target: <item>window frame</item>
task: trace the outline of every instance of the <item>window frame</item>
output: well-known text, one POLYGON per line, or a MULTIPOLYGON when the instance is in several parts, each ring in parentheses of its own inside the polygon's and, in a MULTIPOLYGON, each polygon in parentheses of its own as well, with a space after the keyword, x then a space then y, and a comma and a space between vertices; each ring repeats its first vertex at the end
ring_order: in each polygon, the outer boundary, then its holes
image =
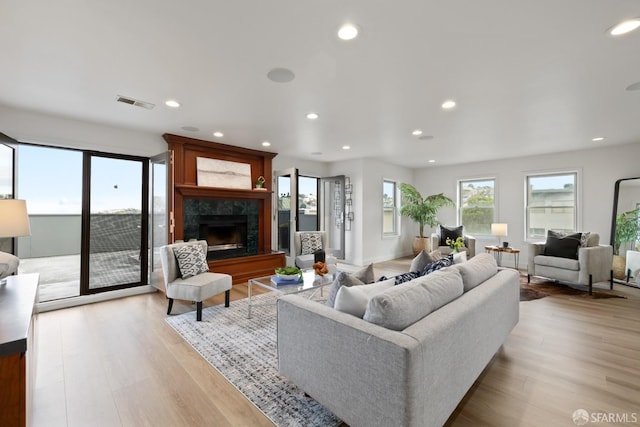
POLYGON ((383 178, 382 187, 382 195, 383 199, 382 204, 382 214, 381 229, 383 237, 394 237, 400 234, 399 205, 399 189, 398 182, 391 179, 383 178), (384 199, 385 193, 385 187, 388 183, 393 185, 393 193, 392 198, 393 206, 389 207, 385 206, 384 199), (385 214, 391 210, 392 215, 392 231, 385 231, 385 214))
MULTIPOLYGON (((462 189, 464 183, 493 181, 493 214, 492 223, 496 222, 496 218, 498 218, 497 197, 498 179, 494 176, 486 176, 488 177, 466 178, 457 180, 457 204, 456 208, 457 210, 457 223, 464 226, 462 219, 463 202, 462 199, 463 194, 462 189)), ((488 233, 476 233, 472 230, 468 230, 465 225, 465 234, 471 234, 475 237, 488 237, 492 236, 489 227, 488 233)))
POLYGON ((544 240, 549 229, 554 229, 551 227, 545 227, 544 235, 529 235, 530 225, 530 208, 529 198, 530 194, 529 187, 530 178, 555 177, 574 175, 574 202, 573 206, 569 205, 548 206, 547 208, 558 209, 568 209, 573 208, 573 220, 574 226, 573 233, 581 229, 581 197, 580 193, 582 188, 581 181, 581 169, 571 169, 567 170, 563 169, 561 170, 554 170, 538 172, 529 172, 524 175, 524 207, 523 211, 524 217, 524 238, 525 242, 534 242, 544 240))

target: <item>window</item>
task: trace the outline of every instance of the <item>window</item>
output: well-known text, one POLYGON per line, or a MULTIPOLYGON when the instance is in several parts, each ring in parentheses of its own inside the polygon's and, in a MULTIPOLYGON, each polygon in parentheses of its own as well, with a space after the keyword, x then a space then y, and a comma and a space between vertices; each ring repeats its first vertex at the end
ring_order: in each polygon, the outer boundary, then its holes
POLYGON ((383 183, 383 235, 394 235, 398 233, 397 226, 398 223, 397 218, 397 198, 396 183, 393 181, 384 180, 383 183))
POLYGON ((561 231, 572 232, 576 231, 577 225, 577 172, 563 173, 526 176, 526 221, 527 239, 538 239, 546 237, 546 231, 550 229, 561 231))
POLYGON ((478 235, 491 235, 491 225, 494 221, 495 205, 495 179, 459 180, 458 202, 459 210, 459 223, 464 226, 465 234, 478 235))

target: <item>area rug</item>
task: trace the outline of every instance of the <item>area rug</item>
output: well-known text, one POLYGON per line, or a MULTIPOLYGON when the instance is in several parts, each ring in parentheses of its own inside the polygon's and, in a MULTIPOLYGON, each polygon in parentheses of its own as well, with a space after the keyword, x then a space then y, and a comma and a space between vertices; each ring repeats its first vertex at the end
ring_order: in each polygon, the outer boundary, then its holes
POLYGON ((189 344, 277 426, 339 426, 342 422, 325 408, 278 373, 277 366, 276 323, 276 294, 270 293, 252 297, 252 318, 247 320, 247 299, 232 301, 229 308, 220 305, 203 309, 202 322, 197 322, 193 312, 166 318, 166 320, 189 344), (260 303, 262 307, 253 307, 260 303))
POLYGON ((552 295, 563 295, 574 296, 584 298, 602 299, 609 298, 627 298, 608 289, 593 288, 592 295, 588 295, 588 286, 584 285, 569 285, 559 283, 536 277, 532 277, 530 283, 527 282, 527 275, 520 275, 520 301, 529 301, 543 298, 552 295))

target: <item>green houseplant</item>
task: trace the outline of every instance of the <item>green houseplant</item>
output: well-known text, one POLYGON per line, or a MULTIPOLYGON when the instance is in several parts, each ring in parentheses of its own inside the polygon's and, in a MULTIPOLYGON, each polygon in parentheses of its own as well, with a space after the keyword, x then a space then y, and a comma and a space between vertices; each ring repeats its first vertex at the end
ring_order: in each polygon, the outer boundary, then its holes
POLYGON ((400 210, 400 214, 409 218, 418 223, 419 227, 419 235, 414 239, 413 250, 415 256, 423 249, 429 249, 428 239, 424 235, 424 226, 434 227, 440 223, 437 218, 437 213, 441 207, 455 207, 453 200, 441 193, 428 196, 423 198, 419 191, 412 185, 405 183, 401 183, 399 187, 402 195, 402 205, 400 210))

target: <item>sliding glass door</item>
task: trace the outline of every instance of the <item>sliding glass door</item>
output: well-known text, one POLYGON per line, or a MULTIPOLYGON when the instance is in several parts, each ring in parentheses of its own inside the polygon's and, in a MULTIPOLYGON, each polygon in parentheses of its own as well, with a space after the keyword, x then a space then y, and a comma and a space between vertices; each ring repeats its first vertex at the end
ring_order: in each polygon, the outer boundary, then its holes
MULTIPOLYGON (((294 232, 297 230, 298 196, 298 171, 295 167, 282 170, 275 171, 274 177, 275 181, 275 192, 277 199, 276 207, 277 205, 276 221, 274 221, 276 229, 274 233, 277 241, 277 249, 284 252, 287 257, 291 257, 291 250, 293 247, 293 240, 294 232)), ((292 265, 290 259, 287 265, 292 265)))

